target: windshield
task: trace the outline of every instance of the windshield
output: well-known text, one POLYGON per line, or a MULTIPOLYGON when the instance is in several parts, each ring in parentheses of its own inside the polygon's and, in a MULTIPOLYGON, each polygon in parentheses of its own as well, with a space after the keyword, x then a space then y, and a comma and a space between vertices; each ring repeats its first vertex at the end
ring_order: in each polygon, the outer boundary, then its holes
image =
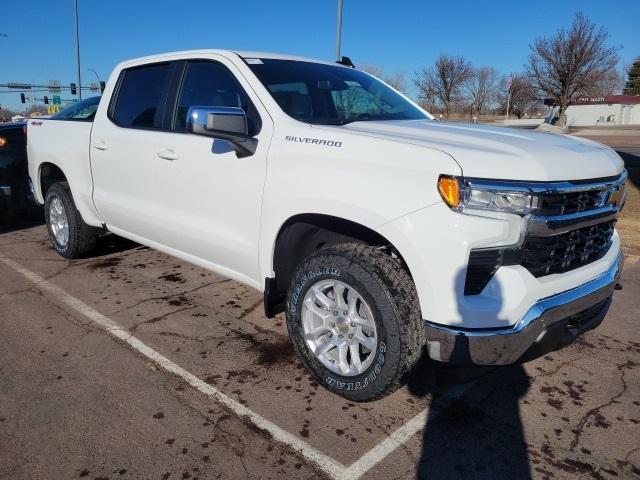
POLYGON ((95 97, 91 97, 79 102, 74 103, 51 117, 51 119, 62 120, 92 120, 95 115, 101 96, 97 96, 95 97))
POLYGON ((285 113, 294 118, 305 123, 342 125, 356 121, 429 119, 427 115, 385 84, 363 72, 341 66, 299 61, 270 59, 247 59, 248 66, 265 86, 285 113))

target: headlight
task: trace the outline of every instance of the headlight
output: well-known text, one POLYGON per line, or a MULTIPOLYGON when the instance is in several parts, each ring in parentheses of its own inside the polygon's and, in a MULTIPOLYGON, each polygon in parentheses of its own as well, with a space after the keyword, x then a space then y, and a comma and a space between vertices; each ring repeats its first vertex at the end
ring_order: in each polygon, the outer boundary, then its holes
POLYGON ((4 137, 0 137, 0 148, 5 146, 8 143, 6 138, 4 137))
POLYGON ((459 177, 441 176, 438 182, 438 189, 441 196, 447 205, 455 211, 462 212, 468 209, 476 210, 493 211, 525 215, 534 211, 538 208, 538 196, 524 189, 520 189, 516 186, 511 187, 507 184, 496 184, 492 186, 490 182, 480 182, 466 181, 459 177))

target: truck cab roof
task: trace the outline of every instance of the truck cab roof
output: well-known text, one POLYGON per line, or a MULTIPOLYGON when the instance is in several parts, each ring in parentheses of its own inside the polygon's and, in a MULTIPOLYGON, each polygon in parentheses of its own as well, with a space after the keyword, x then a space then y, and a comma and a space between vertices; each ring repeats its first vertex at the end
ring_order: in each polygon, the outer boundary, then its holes
POLYGON ((122 66, 130 64, 148 63, 150 62, 168 60, 173 57, 190 56, 196 56, 200 54, 216 54, 223 55, 228 57, 237 55, 244 60, 251 59, 272 59, 298 61, 308 62, 332 65, 341 65, 334 62, 300 56, 267 52, 253 51, 230 50, 224 49, 196 49, 192 50, 186 50, 169 52, 134 58, 126 60, 120 64, 122 66))

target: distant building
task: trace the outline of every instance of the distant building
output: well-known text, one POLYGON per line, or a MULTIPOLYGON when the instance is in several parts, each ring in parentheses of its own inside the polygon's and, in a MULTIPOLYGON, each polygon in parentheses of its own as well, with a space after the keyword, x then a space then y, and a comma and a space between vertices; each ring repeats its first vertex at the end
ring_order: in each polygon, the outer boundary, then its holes
MULTIPOLYGON (((566 115, 567 119, 566 126, 571 127, 598 126, 611 126, 640 125, 640 96, 626 95, 611 95, 613 96, 589 97, 581 97, 575 100, 573 104, 567 108, 566 115)), ((558 113, 558 106, 552 108, 548 118, 556 117, 558 113)), ((553 107, 553 102, 548 100, 544 103, 553 107)))

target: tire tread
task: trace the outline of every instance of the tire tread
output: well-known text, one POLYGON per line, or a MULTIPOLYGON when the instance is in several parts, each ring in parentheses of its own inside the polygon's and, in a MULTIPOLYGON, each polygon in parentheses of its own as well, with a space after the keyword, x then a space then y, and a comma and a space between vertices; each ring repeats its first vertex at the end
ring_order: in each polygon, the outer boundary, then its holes
MULTIPOLYGON (((400 333, 400 357, 397 368, 392 377, 385 382, 374 382, 373 387, 366 391, 366 396, 361 397, 355 392, 350 392, 349 398, 358 401, 373 401, 388 395, 406 383, 409 375, 421 356, 425 338, 417 295, 413 280, 400 261, 378 248, 362 243, 348 243, 330 246, 317 251, 302 262, 294 275, 287 299, 288 306, 292 288, 296 282, 305 272, 311 262, 317 261, 326 262, 337 257, 347 259, 350 265, 355 264, 366 271, 382 286, 395 314, 400 333)), ((305 367, 322 383, 320 376, 312 367, 304 355, 300 355, 305 367)))
MULTIPOLYGON (((82 218, 76 207, 70 188, 67 182, 59 182, 52 185, 47 191, 45 203, 45 213, 48 224, 48 206, 50 197, 57 194, 66 203, 65 208, 69 225, 69 238, 66 250, 56 249, 57 253, 68 259, 81 258, 94 248, 101 229, 87 225, 82 218)), ((56 244, 49 229, 50 239, 55 248, 56 244)))

